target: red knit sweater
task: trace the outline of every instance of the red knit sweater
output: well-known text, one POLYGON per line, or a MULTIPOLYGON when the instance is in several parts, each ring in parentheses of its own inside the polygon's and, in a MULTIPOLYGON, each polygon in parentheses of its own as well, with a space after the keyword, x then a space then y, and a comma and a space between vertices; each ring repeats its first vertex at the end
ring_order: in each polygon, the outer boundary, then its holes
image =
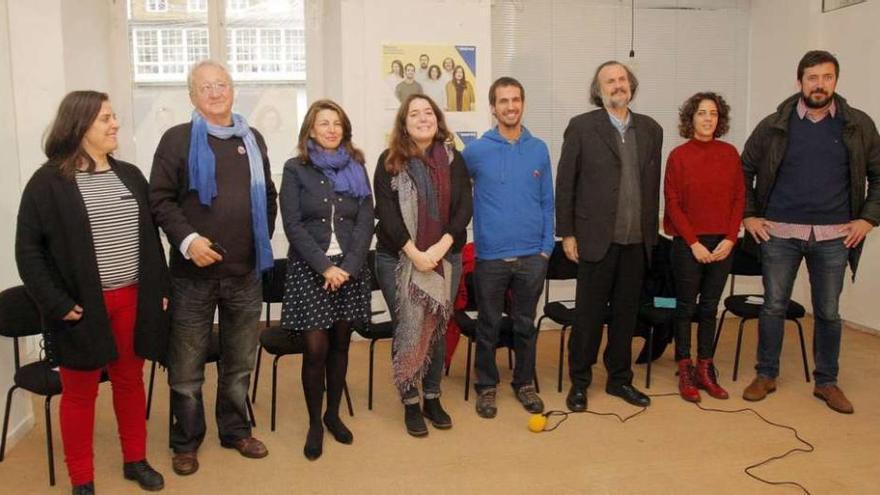
POLYGON ((731 144, 716 140, 705 142, 692 139, 672 150, 668 158, 665 175, 665 201, 664 230, 670 236, 680 236, 690 245, 698 241, 697 235, 724 235, 728 239, 735 242, 740 228, 744 207, 744 179, 738 152, 731 144))

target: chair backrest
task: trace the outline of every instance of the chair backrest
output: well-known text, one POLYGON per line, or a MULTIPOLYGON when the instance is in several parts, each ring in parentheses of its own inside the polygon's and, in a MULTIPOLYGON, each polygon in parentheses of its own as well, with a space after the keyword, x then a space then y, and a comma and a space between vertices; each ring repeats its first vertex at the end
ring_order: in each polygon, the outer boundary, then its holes
POLYGON ((556 241, 548 263, 544 292, 545 305, 550 301, 550 280, 571 280, 577 278, 578 265, 567 258, 563 250, 561 241, 556 241))
POLYGON ((40 312, 35 303, 24 287, 20 285, 0 291, 0 335, 8 337, 22 337, 42 334, 42 322, 40 312))
POLYGON ((651 265, 646 270, 644 274, 641 298, 643 303, 649 302, 653 303, 654 297, 661 297, 672 298, 676 297, 674 275, 671 257, 672 241, 662 235, 658 237, 658 242, 652 249, 651 265))
POLYGON ((378 279, 375 262, 376 255, 376 251, 372 249, 368 251, 366 260, 370 273, 371 281, 370 285, 371 287, 371 291, 379 291, 381 290, 378 279))
POLYGON ((286 257, 281 259, 275 259, 273 269, 265 273, 262 278, 263 290, 263 301, 266 303, 278 303, 282 302, 284 294, 284 288, 288 264, 286 257))

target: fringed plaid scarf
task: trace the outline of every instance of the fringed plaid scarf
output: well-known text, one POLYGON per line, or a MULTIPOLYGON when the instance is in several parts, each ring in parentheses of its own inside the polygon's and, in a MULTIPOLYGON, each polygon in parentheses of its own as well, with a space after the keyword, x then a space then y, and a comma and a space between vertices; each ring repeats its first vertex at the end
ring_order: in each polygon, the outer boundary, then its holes
MULTIPOLYGON (((452 269, 450 263, 444 259, 434 270, 426 272, 417 271, 408 257, 401 254, 396 273, 397 293, 397 327, 395 331, 393 367, 395 384, 402 392, 420 382, 430 365, 430 350, 444 334, 451 312, 450 298, 452 269)), ((425 250, 439 240, 443 234, 443 227, 448 223, 450 200, 450 167, 453 156, 451 150, 444 145, 435 144, 428 151, 426 160, 415 158, 409 160, 406 169, 392 178, 392 188, 397 189, 403 220, 418 249, 425 250)))

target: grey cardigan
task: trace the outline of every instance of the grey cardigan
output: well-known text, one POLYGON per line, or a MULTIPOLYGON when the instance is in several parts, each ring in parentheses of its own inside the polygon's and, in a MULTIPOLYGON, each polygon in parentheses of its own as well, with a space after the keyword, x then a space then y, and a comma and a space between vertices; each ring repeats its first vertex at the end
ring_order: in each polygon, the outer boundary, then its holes
MULTIPOLYGON (((332 226, 343 253, 343 262, 338 266, 355 278, 362 268, 370 246, 374 227, 373 196, 360 200, 354 197, 334 192, 332 182, 318 169, 309 163, 304 163, 300 157, 289 159, 285 164, 281 185, 280 204, 284 230, 290 244, 287 257, 291 261, 303 260, 319 274, 333 265, 325 253, 330 243, 332 226)), ((366 169, 361 166, 366 180, 366 169)))

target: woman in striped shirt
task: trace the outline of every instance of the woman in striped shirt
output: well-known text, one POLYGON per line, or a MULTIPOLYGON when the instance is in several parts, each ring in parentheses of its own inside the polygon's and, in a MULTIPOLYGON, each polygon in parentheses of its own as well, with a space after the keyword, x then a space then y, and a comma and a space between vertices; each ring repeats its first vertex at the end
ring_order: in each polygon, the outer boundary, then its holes
POLYGON ((123 475, 147 490, 162 490, 165 480, 146 461, 145 397, 143 383, 143 359, 162 360, 167 340, 167 272, 161 244, 150 214, 147 182, 136 166, 113 159, 119 125, 106 94, 90 91, 75 91, 64 97, 44 145, 48 161, 33 174, 22 195, 17 227, 16 258, 21 279, 39 307, 48 328, 47 350, 51 359, 60 366, 62 389, 60 418, 65 457, 74 494, 94 493, 93 439, 95 403, 101 372, 106 370, 112 384, 114 406, 124 458, 123 475))

